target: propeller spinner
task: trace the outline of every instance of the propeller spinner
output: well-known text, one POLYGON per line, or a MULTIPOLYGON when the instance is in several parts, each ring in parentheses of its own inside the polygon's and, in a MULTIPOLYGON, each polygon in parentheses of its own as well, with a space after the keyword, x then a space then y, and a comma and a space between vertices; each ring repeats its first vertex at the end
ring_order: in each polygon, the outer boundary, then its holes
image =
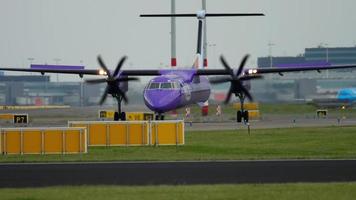
POLYGON ((107 78, 97 79, 93 79, 85 80, 86 83, 91 84, 97 84, 106 82, 107 84, 104 93, 101 98, 100 101, 100 105, 102 105, 106 99, 108 94, 111 94, 113 97, 118 98, 122 98, 126 104, 128 101, 127 97, 124 91, 119 86, 121 82, 135 81, 139 80, 138 78, 134 77, 124 77, 120 76, 120 71, 123 64, 127 58, 126 56, 123 56, 119 62, 113 74, 112 75, 110 71, 105 64, 100 55, 97 58, 98 62, 100 66, 107 76, 107 78))
POLYGON ((240 94, 244 95, 251 101, 254 99, 248 90, 243 84, 243 80, 244 81, 255 79, 259 79, 263 77, 260 75, 244 75, 243 72, 244 67, 249 57, 248 53, 247 55, 245 55, 241 62, 236 74, 235 75, 233 70, 226 61, 224 57, 222 56, 221 55, 220 60, 224 67, 227 72, 229 73, 230 77, 225 77, 214 79, 210 81, 213 84, 219 84, 227 82, 230 82, 230 87, 226 98, 224 102, 226 105, 230 100, 233 93, 236 96, 240 94))

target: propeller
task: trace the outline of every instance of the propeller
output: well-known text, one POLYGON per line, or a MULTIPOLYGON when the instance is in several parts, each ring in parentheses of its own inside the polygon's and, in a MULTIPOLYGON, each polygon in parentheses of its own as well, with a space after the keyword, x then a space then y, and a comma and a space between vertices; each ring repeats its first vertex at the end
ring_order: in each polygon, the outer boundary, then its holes
POLYGON ((108 69, 100 55, 97 58, 98 62, 100 66, 107 76, 107 78, 95 79, 91 79, 85 80, 86 83, 91 84, 97 84, 106 82, 107 84, 104 93, 101 98, 99 102, 101 106, 105 101, 107 97, 108 94, 110 94, 114 97, 118 97, 116 98, 122 97, 122 98, 126 104, 128 101, 128 99, 125 93, 120 87, 120 83, 123 82, 135 81, 139 80, 138 78, 134 77, 121 77, 120 74, 121 69, 123 64, 127 58, 126 56, 123 56, 118 63, 118 64, 113 73, 111 73, 109 69, 108 69))
POLYGON ((226 98, 224 102, 226 105, 230 100, 233 93, 236 97, 239 94, 244 94, 250 101, 254 101, 252 96, 248 90, 243 84, 243 81, 246 81, 254 79, 259 79, 263 77, 260 75, 247 75, 243 74, 243 70, 246 63, 249 57, 248 53, 247 55, 245 55, 241 62, 239 67, 235 74, 234 75, 234 70, 228 64, 223 56, 220 57, 220 60, 224 67, 227 72, 229 73, 230 77, 225 77, 217 78, 209 81, 213 84, 219 84, 227 82, 230 82, 230 87, 226 98))

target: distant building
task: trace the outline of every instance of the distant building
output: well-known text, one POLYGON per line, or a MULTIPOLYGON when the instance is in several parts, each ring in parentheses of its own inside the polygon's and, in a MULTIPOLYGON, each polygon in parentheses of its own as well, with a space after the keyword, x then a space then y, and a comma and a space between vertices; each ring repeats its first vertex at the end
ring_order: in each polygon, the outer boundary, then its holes
POLYGON ((326 47, 319 47, 315 48, 306 48, 304 54, 296 57, 262 57, 258 58, 258 68, 266 68, 271 66, 276 67, 284 67, 289 64, 298 66, 323 64, 328 65, 356 64, 356 47, 334 47, 330 48, 326 47), (272 65, 270 64, 272 60, 272 65))
MULTIPOLYGON (((0 105, 63 105, 78 106, 97 105, 106 87, 105 83, 96 85, 88 84, 84 82, 50 82, 50 77, 46 75, 35 75, 7 76, 0 76, 0 105)), ((142 92, 137 88, 144 88, 140 85, 131 85, 128 94, 131 103, 143 103, 142 92)), ((116 102, 112 98, 108 98, 106 103, 111 104, 116 102)))
POLYGON ((0 76, 4 76, 4 72, 2 71, 0 71, 0 76))
POLYGON ((272 59, 269 57, 262 57, 258 58, 258 67, 261 68, 267 68, 273 66, 284 64, 296 64, 305 63, 305 57, 303 56, 299 56, 297 57, 272 57, 272 59), (272 66, 271 63, 271 59, 272 61, 272 66))
POLYGON ((333 48, 319 47, 317 48, 306 48, 305 51, 305 60, 313 62, 324 61, 328 62, 333 65, 346 64, 356 64, 356 47, 339 47, 333 48))
MULTIPOLYGON (((334 98, 337 92, 342 88, 356 87, 356 73, 350 73, 353 69, 342 69, 340 70, 333 70, 317 72, 313 71, 306 73, 284 73, 283 76, 278 75, 266 76, 265 80, 254 81, 252 82, 253 94, 259 101, 271 102, 286 101, 296 101, 317 98, 334 98)), ((303 53, 298 56, 293 57, 289 56, 275 57, 262 57, 258 58, 258 67, 261 68, 276 67, 285 68, 293 66, 322 66, 335 65, 356 64, 356 47, 320 47, 322 46, 314 48, 306 48, 303 53)))
POLYGON ((0 73, 0 82, 48 82, 50 81, 50 77, 49 76, 45 76, 39 75, 41 76, 35 75, 37 76, 31 75, 20 75, 12 76, 14 75, 9 76, 1 75, 0 73))

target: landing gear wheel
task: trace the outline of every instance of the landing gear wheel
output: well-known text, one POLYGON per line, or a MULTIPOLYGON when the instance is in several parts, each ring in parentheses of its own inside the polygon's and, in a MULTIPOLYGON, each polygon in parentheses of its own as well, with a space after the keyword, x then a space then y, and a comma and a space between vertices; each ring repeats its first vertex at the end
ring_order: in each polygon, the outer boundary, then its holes
POLYGON ((240 123, 242 122, 242 112, 241 111, 237 111, 237 122, 240 123))
POLYGON ((160 113, 155 115, 155 120, 164 120, 164 115, 160 113))
POLYGON ((120 117, 121 121, 126 121, 126 113, 125 112, 121 112, 121 113, 120 117))
POLYGON ((247 123, 249 122, 249 115, 248 111, 244 111, 243 114, 244 122, 247 123))
POLYGON ((119 121, 120 117, 118 112, 115 112, 114 115, 114 121, 119 121))

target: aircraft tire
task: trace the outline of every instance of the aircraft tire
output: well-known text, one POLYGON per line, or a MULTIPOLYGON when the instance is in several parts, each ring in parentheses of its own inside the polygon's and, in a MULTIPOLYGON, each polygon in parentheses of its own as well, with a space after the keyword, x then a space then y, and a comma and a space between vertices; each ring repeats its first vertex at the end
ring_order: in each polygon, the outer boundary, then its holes
POLYGON ((120 117, 118 112, 115 112, 114 115, 114 121, 119 121, 120 117))
POLYGON ((249 115, 248 111, 244 111, 243 116, 244 120, 246 123, 249 122, 249 115))
POLYGON ((124 112, 122 112, 120 116, 121 121, 126 121, 126 113, 124 112))
POLYGON ((237 122, 240 123, 242 122, 242 112, 241 111, 237 111, 237 122))

